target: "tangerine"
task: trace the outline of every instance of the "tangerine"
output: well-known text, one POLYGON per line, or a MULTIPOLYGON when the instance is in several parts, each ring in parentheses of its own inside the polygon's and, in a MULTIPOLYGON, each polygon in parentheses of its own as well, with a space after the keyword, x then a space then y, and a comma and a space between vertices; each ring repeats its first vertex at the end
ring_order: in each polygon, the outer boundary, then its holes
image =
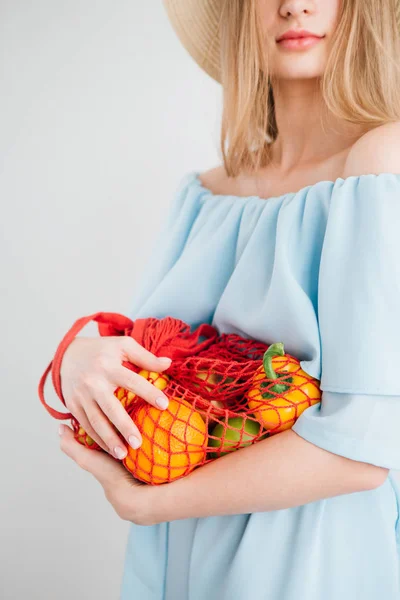
POLYGON ((167 482, 188 474, 206 457, 207 435, 206 425, 200 414, 184 399, 171 397, 167 409, 159 409, 145 402, 138 402, 131 412, 131 416, 142 435, 142 445, 136 449, 128 447, 128 454, 122 461, 126 468, 138 479, 147 483, 158 484, 167 482))
MULTIPOLYGON (((171 378, 165 373, 160 373, 143 369, 141 369, 137 374, 148 380, 157 388, 163 391, 167 386, 171 378)), ((133 392, 124 388, 119 386, 115 391, 114 394, 120 401, 123 407, 125 408, 131 404, 133 400, 139 397, 133 392)))

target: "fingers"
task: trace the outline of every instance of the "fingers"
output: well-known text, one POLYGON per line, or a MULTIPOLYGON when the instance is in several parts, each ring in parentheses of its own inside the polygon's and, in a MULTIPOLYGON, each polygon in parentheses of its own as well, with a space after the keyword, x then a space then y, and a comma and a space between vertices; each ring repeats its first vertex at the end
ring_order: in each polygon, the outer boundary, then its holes
POLYGON ((136 448, 141 444, 142 440, 139 430, 125 409, 113 394, 105 391, 101 392, 97 390, 96 401, 92 401, 85 407, 88 418, 92 427, 112 451, 113 455, 120 460, 127 455, 127 450, 118 433, 119 431, 123 435, 131 447, 136 448))
MULTIPOLYGON (((81 426, 90 437, 106 452, 111 454, 115 457, 112 447, 108 447, 107 445, 95 430, 92 425, 85 411, 82 407, 74 409, 73 415, 78 421, 81 426)), ((89 405, 89 401, 84 404, 89 405)))
POLYGON ((147 350, 133 338, 129 336, 123 336, 121 339, 121 346, 123 353, 125 353, 127 360, 136 365, 149 370, 157 372, 161 372, 169 367, 172 361, 166 357, 156 357, 154 354, 147 350))
POLYGON ((123 366, 122 362, 128 361, 146 370, 160 373, 171 365, 171 359, 163 361, 138 343, 131 336, 122 336, 118 341, 118 355, 117 357, 115 342, 107 345, 103 339, 104 345, 100 351, 96 348, 89 353, 88 363, 77 378, 81 387, 72 389, 71 398, 68 403, 68 408, 78 421, 87 434, 106 452, 119 459, 123 459, 128 453, 121 435, 132 448, 136 449, 142 444, 142 438, 139 430, 120 401, 116 397, 114 393, 116 387, 122 387, 141 397, 158 409, 166 409, 169 401, 166 395, 155 384, 138 374, 123 366), (160 397, 163 401, 159 404, 160 397))
MULTIPOLYGON (((121 433, 127 442, 132 448, 137 449, 142 443, 141 433, 128 413, 113 393, 114 387, 106 385, 100 386, 97 382, 96 387, 91 386, 95 401, 85 403, 85 410, 92 427, 112 451, 115 456, 120 459, 126 457, 127 451, 118 436, 117 431, 121 433)), ((110 380, 114 380, 115 384, 131 391, 147 401, 158 409, 165 409, 169 403, 168 397, 159 390, 147 379, 121 365, 109 373, 110 380), (158 405, 160 398, 166 403, 162 406, 158 405)))
MULTIPOLYGON (((114 458, 121 459, 127 455, 127 451, 122 440, 97 403, 97 398, 101 397, 103 392, 95 390, 96 400, 91 400, 86 397, 80 399, 80 405, 70 405, 71 412, 88 435, 106 452, 112 455, 114 458)), ((115 399, 115 403, 112 399, 110 403, 118 405, 123 410, 125 418, 129 421, 132 431, 138 431, 132 420, 115 397, 109 393, 115 399)))
POLYGON ((169 401, 168 397, 149 380, 121 365, 113 369, 112 373, 110 373, 110 377, 115 381, 117 385, 135 393, 158 409, 163 409, 167 408, 169 401))

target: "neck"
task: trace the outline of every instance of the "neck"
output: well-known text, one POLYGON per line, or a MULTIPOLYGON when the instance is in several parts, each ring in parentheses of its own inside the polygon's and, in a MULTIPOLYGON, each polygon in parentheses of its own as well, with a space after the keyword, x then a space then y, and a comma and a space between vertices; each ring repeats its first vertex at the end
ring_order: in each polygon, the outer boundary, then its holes
POLYGON ((274 87, 275 112, 278 131, 278 137, 272 145, 272 166, 284 175, 299 169, 304 169, 325 161, 332 157, 346 152, 362 134, 368 130, 365 125, 353 124, 328 112, 319 89, 319 78, 313 78, 305 80, 279 80, 274 87))

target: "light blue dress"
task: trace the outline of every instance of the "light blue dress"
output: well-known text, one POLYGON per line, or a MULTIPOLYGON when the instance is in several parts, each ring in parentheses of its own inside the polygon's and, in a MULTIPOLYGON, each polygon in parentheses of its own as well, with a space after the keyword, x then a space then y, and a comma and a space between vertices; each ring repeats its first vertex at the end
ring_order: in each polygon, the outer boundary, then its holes
MULTIPOLYGON (((390 173, 362 175, 323 181, 267 200, 254 196, 215 195, 200 183, 199 172, 191 171, 183 176, 147 264, 130 316, 134 318, 174 316, 195 327, 207 321, 223 332, 232 332, 269 343, 283 342, 285 351, 301 359, 301 368, 321 381, 322 402, 305 410, 292 428, 300 436, 319 447, 347 458, 396 470, 400 468, 400 175, 390 173)), ((400 535, 399 512, 400 489, 390 472, 385 482, 374 490, 338 496, 287 509, 254 513, 177 520, 150 526, 130 525, 120 600, 400 600, 400 535)))

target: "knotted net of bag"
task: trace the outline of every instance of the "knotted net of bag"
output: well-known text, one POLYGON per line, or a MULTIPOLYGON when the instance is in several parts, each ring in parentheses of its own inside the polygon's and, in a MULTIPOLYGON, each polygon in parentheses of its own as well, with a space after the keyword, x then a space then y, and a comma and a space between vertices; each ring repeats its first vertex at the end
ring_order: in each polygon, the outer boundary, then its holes
POLYGON ((113 393, 137 426, 142 436, 142 444, 137 450, 127 445, 128 454, 121 462, 134 478, 146 484, 157 485, 175 480, 214 460, 290 428, 305 409, 321 400, 320 382, 301 369, 299 359, 285 352, 283 344, 278 341, 270 345, 232 333, 220 333, 210 324, 202 324, 193 331, 184 321, 171 317, 138 319, 134 321, 121 314, 100 312, 77 320, 61 341, 51 362, 41 377, 38 390, 41 402, 55 419, 70 419, 76 441, 95 451, 104 451, 85 431, 76 418, 70 413, 62 413, 47 405, 44 396, 44 386, 50 370, 56 393, 65 405, 61 387, 60 367, 65 350, 82 328, 90 321, 96 321, 100 336, 130 335, 143 347, 157 356, 165 356, 172 359, 171 367, 159 373, 148 371, 128 361, 121 363, 127 368, 147 379, 168 397, 170 403, 166 409, 158 409, 131 390, 117 387, 113 393))

